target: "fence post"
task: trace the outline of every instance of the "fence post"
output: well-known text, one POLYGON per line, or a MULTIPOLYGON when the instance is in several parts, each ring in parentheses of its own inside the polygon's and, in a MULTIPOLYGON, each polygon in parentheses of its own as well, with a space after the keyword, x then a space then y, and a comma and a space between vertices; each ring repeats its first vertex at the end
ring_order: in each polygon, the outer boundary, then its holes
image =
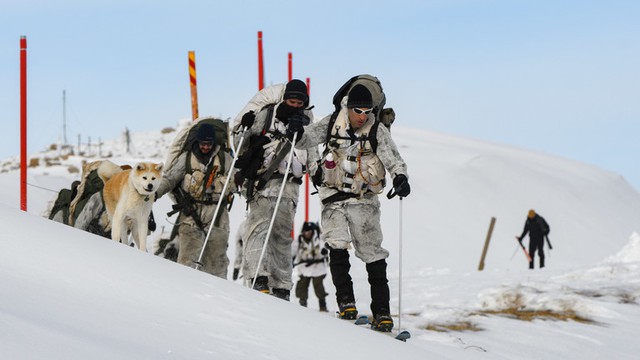
POLYGON ((484 268, 484 263, 490 241, 494 227, 496 221, 496 217, 492 217, 485 241, 484 246, 481 257, 480 262, 478 267, 478 271, 482 271, 484 268))

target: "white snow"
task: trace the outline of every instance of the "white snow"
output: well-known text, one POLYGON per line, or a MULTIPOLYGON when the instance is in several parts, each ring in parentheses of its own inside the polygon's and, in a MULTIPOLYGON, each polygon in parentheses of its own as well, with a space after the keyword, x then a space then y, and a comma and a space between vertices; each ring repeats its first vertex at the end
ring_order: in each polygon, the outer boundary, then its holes
MULTIPOLYGON (((42 216, 60 188, 69 186, 80 174, 67 171, 70 164, 80 168, 82 157, 56 160, 56 151, 32 155, 53 164, 28 169, 28 213, 19 211, 19 177, 15 158, 0 163, 0 356, 4 359, 263 359, 372 359, 393 357, 400 359, 542 359, 635 359, 640 306, 640 196, 621 176, 578 162, 516 148, 395 126, 391 131, 409 167, 412 194, 401 202, 381 197, 385 247, 392 251, 388 266, 395 322, 414 336, 406 344, 319 312, 312 293, 309 308, 298 307, 295 297, 288 303, 175 263, 48 220, 42 216), (553 250, 547 251, 547 268, 530 271, 514 237, 521 232, 528 209, 534 208, 550 222, 553 250), (498 218, 483 271, 476 271, 491 217, 498 218), (402 317, 398 319, 399 261, 402 265, 402 317), (515 315, 533 315, 531 320, 517 319, 515 315), (404 250, 399 257, 400 239, 404 250)), ((138 160, 162 161, 174 133, 149 132, 132 134, 132 154, 125 154, 122 138, 105 143, 100 151, 116 163, 133 163, 138 160)), ((359 311, 368 314, 369 290, 363 263, 352 256, 352 272, 359 311)), ((170 201, 165 197, 153 205, 159 229, 170 230, 170 201)), ((232 235, 244 216, 245 202, 238 198, 231 213, 232 235)), ((319 219, 318 198, 311 197, 310 220, 319 219)), ((326 278, 330 311, 336 310, 332 283, 326 278)), ((296 232, 304 219, 304 199, 299 200, 296 232)), ((160 236, 159 231, 151 235, 151 244, 160 236)), ((228 252, 233 262, 233 240, 228 252)))

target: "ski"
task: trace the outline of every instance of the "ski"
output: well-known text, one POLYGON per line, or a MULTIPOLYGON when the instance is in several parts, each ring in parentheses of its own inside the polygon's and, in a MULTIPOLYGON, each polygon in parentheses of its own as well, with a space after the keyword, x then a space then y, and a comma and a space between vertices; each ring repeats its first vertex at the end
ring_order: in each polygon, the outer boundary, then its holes
MULTIPOLYGON (((404 330, 395 335, 394 338, 401 341, 406 342, 406 340, 411 338, 411 334, 408 331, 404 330)), ((364 315, 360 315, 354 322, 354 324, 359 325, 369 325, 370 323, 368 316, 364 315)), ((379 333, 385 334, 389 336, 393 336, 393 333, 389 332, 385 332, 377 331, 372 328, 370 329, 379 333)))
POLYGON ((528 261, 529 262, 533 261, 532 260, 528 252, 522 243, 522 241, 516 237, 516 239, 518 242, 520 246, 525 254, 526 257, 528 261))
POLYGON ((408 331, 404 330, 400 332, 395 336, 395 339, 405 342, 406 342, 407 339, 411 338, 411 334, 408 331))
POLYGON ((354 323, 357 325, 368 325, 370 322, 368 316, 364 315, 361 315, 356 319, 354 323))

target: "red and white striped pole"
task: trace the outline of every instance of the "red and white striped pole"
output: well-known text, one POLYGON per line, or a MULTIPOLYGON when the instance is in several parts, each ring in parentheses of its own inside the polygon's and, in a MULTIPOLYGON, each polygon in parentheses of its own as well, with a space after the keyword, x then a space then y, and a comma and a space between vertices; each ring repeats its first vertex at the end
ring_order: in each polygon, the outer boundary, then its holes
POLYGON ((258 31, 258 85, 260 91, 264 88, 264 69, 263 52, 262 35, 262 31, 258 31))
POLYGON ((190 79, 191 100, 192 114, 192 120, 197 119, 199 115, 198 112, 197 86, 196 72, 195 59, 195 51, 189 51, 188 54, 189 73, 190 79))
POLYGON ((20 152, 20 202, 21 210, 27 212, 27 129, 27 41, 26 36, 21 36, 20 41, 20 141, 21 145, 20 152))

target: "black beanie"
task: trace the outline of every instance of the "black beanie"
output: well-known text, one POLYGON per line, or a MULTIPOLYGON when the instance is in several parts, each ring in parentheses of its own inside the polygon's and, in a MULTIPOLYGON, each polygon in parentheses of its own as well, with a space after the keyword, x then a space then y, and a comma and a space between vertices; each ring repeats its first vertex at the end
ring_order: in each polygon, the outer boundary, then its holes
POLYGON ((315 230, 317 227, 317 225, 315 223, 311 222, 306 222, 303 224, 302 231, 303 232, 311 230, 315 230))
POLYGON ((291 99, 295 99, 302 100, 307 107, 309 99, 307 93, 307 87, 305 83, 298 79, 294 79, 287 83, 284 94, 283 98, 284 100, 291 99))
POLYGON ((369 90, 363 85, 357 84, 349 91, 348 95, 347 108, 373 108, 372 96, 369 90))
POLYGON ((210 141, 214 143, 215 143, 215 129, 213 125, 208 123, 204 123, 199 126, 199 127, 197 131, 196 138, 197 141, 210 141))

